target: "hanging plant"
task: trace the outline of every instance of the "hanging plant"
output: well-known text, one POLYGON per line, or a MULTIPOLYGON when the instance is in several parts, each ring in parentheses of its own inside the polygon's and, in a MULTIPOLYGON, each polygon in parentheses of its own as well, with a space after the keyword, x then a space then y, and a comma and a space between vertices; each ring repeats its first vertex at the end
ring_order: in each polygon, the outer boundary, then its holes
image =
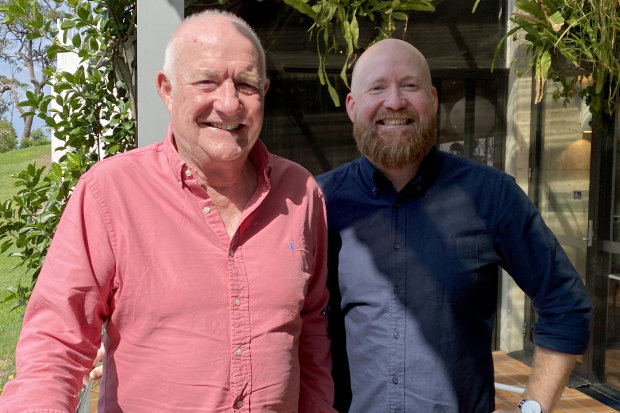
POLYGON ((314 21, 310 29, 310 39, 315 38, 319 60, 318 74, 321 85, 327 86, 330 95, 335 105, 340 106, 338 93, 330 82, 327 70, 327 63, 330 54, 336 53, 340 50, 339 37, 343 38, 346 45, 345 59, 340 73, 340 77, 348 87, 347 71, 353 63, 355 54, 359 48, 360 24, 360 19, 367 19, 374 24, 377 31, 377 35, 371 44, 381 39, 391 37, 396 27, 396 21, 403 21, 406 27, 408 20, 408 12, 415 11, 426 11, 431 12, 435 10, 431 0, 395 0, 391 1, 369 0, 358 0, 354 1, 344 0, 283 0, 288 5, 308 16, 314 21))
POLYGON ((515 4, 516 12, 512 14, 511 21, 516 24, 502 39, 495 50, 494 64, 505 40, 520 31, 524 32, 531 66, 534 71, 536 90, 535 103, 541 102, 547 79, 555 81, 559 86, 554 93, 554 98, 569 100, 578 93, 581 97, 585 97, 593 113, 612 113, 616 107, 620 85, 620 52, 618 48, 618 34, 620 30, 619 4, 618 0, 517 0, 515 4))

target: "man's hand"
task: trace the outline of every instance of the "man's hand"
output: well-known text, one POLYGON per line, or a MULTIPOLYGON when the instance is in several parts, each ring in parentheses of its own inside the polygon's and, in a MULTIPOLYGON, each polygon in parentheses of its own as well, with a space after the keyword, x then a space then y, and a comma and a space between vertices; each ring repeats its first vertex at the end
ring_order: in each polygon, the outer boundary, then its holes
POLYGON ((105 351, 103 343, 102 343, 98 351, 95 359, 93 362, 93 368, 89 374, 84 376, 83 381, 84 385, 88 385, 91 380, 98 380, 102 377, 103 371, 103 365, 96 366, 98 363, 102 361, 105 351))
POLYGON ((515 407, 511 408, 507 408, 496 410, 492 413, 519 413, 521 412, 519 408, 518 407, 515 407))

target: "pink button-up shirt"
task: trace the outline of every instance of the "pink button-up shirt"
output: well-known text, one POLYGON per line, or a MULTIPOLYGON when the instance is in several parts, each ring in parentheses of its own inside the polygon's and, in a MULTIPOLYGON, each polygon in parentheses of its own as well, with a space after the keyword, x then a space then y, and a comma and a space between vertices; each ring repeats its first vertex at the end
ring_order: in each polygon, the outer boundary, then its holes
POLYGON ((331 361, 324 311, 328 297, 326 286, 326 220, 322 195, 312 176, 299 165, 268 153, 259 140, 250 155, 259 173, 257 190, 246 206, 237 232, 230 238, 212 200, 196 180, 196 173, 179 158, 169 131, 166 141, 119 155, 99 163, 80 179, 63 215, 27 309, 17 351, 17 377, 6 385, 0 401, 0 412, 49 411, 73 412, 77 403, 77 393, 98 349, 103 325, 106 351, 98 412, 332 412, 333 385, 330 377, 331 361))

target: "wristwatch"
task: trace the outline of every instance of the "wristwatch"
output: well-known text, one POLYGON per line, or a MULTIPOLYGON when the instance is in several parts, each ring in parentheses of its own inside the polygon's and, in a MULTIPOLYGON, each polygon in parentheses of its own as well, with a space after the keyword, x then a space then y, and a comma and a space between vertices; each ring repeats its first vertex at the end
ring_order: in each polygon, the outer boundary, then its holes
POLYGON ((518 405, 522 413, 543 413, 540 405, 537 401, 533 400, 522 399, 518 405))

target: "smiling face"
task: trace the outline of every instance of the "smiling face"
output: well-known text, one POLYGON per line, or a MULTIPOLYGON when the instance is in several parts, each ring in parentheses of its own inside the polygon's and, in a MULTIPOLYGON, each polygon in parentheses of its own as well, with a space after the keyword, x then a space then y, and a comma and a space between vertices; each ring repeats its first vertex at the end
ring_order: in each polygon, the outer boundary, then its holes
POLYGON ((436 90, 432 85, 430 72, 426 61, 420 52, 409 44, 401 40, 387 39, 373 45, 361 56, 355 67, 352 80, 351 91, 347 97, 346 106, 348 114, 354 124, 354 135, 359 149, 372 163, 381 168, 399 169, 421 160, 434 145, 436 126, 437 98, 436 90))
POLYGON ((268 87, 263 71, 260 56, 246 29, 224 16, 215 15, 196 19, 190 22, 176 34, 173 70, 169 73, 159 72, 157 76, 158 90, 171 115, 172 128, 179 155, 191 166, 204 172, 208 167, 227 162, 245 163, 251 149, 257 140, 262 126, 264 109, 264 97, 268 87))

